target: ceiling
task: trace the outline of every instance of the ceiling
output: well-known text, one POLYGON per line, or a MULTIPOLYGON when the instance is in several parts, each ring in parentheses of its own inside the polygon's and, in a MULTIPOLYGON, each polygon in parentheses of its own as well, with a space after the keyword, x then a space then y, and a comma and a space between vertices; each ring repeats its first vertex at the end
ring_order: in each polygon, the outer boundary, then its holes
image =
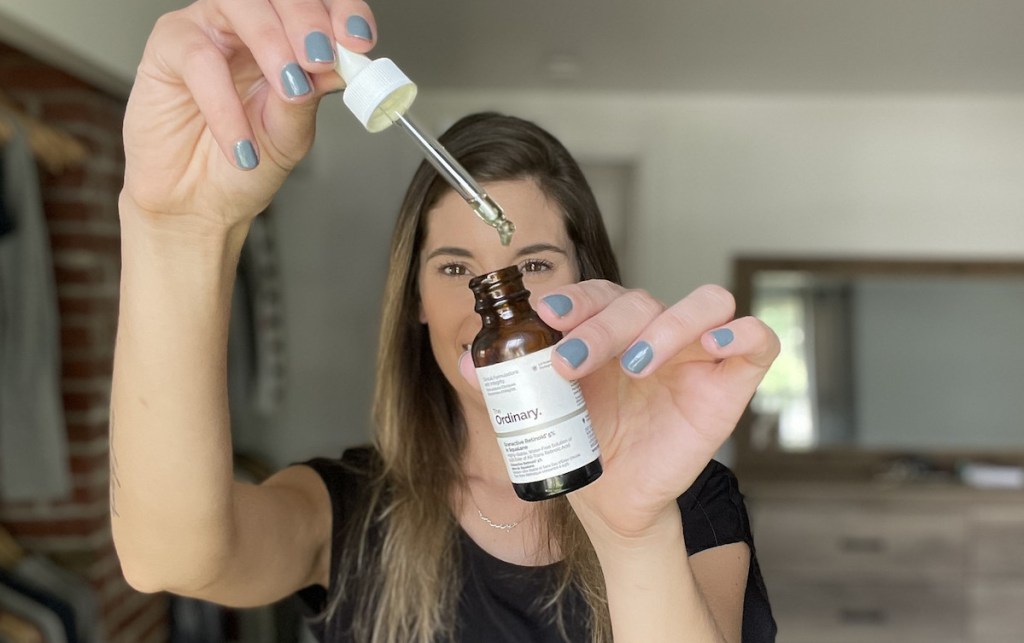
MULTIPOLYGON (((591 0, 441 0, 419 1, 371 0, 381 33, 376 54, 391 56, 422 88, 482 88, 716 92, 1024 92, 1024 3, 1020 0, 634 0, 630 2, 591 0)), ((123 92, 128 87, 151 24, 159 14, 183 5, 185 0, 0 0, 0 37, 80 73, 104 79, 123 92)))
POLYGON ((380 31, 379 52, 393 57, 413 79, 424 85, 445 87, 568 88, 610 90, 748 92, 1015 92, 1024 90, 1024 2, 1016 0, 638 0, 623 2, 592 0, 518 0, 514 2, 433 0, 426 2, 378 2, 374 5, 380 31))

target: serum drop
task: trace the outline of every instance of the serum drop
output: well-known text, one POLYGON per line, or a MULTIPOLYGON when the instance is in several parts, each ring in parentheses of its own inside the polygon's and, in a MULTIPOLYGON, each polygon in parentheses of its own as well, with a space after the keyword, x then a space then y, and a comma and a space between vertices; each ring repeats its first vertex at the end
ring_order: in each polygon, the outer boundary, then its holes
POLYGON ((579 385, 563 378, 552 368, 551 351, 563 335, 542 321, 529 303, 530 292, 523 285, 522 274, 516 265, 475 277, 468 283, 476 298, 475 310, 482 318, 483 326, 472 344, 471 353, 485 401, 514 490, 521 499, 529 501, 545 500, 579 489, 597 479, 603 471, 597 442, 579 385))

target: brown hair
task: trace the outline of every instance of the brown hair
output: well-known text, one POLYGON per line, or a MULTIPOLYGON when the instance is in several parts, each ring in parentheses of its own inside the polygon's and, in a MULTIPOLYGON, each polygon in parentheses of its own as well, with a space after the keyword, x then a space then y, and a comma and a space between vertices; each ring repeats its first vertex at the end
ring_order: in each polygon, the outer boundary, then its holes
MULTIPOLYGON (((452 493, 464 483, 459 461, 465 442, 465 426, 456 395, 434 359, 426 328, 419 322, 418 266, 428 213, 449 187, 433 168, 424 162, 416 171, 405 196, 392 237, 390 262, 384 295, 373 414, 379 458, 361 523, 353 524, 340 557, 336 589, 327 618, 346 600, 355 606, 351 627, 357 640, 384 643, 411 641, 426 643, 454 633, 459 587, 458 523, 450 507, 452 493)), ((580 278, 620 281, 618 267, 594 196, 576 161, 556 138, 530 121, 494 113, 480 113, 460 119, 439 140, 480 183, 531 178, 563 214, 568 237, 575 247, 580 278)), ((580 592, 590 607, 589 627, 594 641, 609 641, 611 637, 603 579, 597 557, 565 498, 543 503, 547 542, 563 556, 559 581, 542 603, 564 632, 563 599, 570 588, 580 592)))

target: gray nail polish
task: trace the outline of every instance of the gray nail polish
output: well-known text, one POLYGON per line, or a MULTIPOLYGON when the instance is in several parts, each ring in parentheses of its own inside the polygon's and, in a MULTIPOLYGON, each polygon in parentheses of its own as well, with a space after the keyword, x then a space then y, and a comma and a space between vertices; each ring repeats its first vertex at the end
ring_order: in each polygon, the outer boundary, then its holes
POLYGON ((335 59, 335 54, 334 49, 327 35, 322 32, 316 31, 308 34, 304 40, 308 62, 334 63, 335 59))
POLYGON ((727 328, 722 328, 710 332, 712 337, 717 346, 721 348, 726 346, 732 342, 734 338, 734 332, 727 328))
POLYGON ((578 368, 588 356, 589 352, 585 343, 581 340, 574 338, 559 345, 555 350, 574 368, 578 368))
POLYGON ((259 164, 259 159, 252 141, 248 139, 244 139, 236 142, 234 146, 234 154, 237 166, 244 170, 250 170, 255 168, 259 164))
POLYGON ((372 40, 372 32, 369 24, 362 16, 356 15, 352 15, 347 18, 346 23, 346 32, 353 37, 368 41, 372 40))
POLYGON ((626 369, 635 374, 639 373, 650 363, 654 356, 652 347, 645 341, 640 341, 635 344, 625 353, 621 359, 621 363, 626 369))
POLYGON ((550 307, 559 317, 563 317, 572 311, 573 305, 571 299, 566 296, 558 294, 553 294, 542 298, 542 301, 550 307))
POLYGON ((296 63, 290 63, 281 71, 281 76, 285 92, 290 97, 297 97, 307 94, 312 90, 309 81, 301 67, 296 63))

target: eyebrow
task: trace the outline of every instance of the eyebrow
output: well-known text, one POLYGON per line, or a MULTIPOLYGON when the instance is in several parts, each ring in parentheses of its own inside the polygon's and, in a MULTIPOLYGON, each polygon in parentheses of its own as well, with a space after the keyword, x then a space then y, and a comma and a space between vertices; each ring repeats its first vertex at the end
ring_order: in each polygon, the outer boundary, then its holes
MULTIPOLYGON (((555 245, 547 243, 538 243, 523 247, 516 252, 516 258, 543 252, 554 252, 568 257, 566 250, 555 245)), ((425 260, 429 260, 437 256, 443 255, 467 258, 473 258, 473 253, 464 248, 452 246, 444 246, 436 249, 429 253, 425 260)))

